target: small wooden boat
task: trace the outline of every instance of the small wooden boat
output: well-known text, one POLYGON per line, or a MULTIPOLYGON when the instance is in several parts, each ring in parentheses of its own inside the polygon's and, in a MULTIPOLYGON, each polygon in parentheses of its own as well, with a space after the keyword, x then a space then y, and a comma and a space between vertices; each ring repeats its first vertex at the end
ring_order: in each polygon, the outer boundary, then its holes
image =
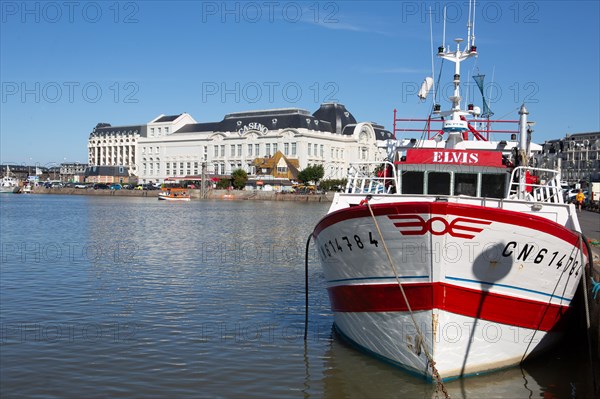
POLYGON ((191 197, 186 188, 166 188, 158 194, 158 199, 168 201, 190 201, 191 197))

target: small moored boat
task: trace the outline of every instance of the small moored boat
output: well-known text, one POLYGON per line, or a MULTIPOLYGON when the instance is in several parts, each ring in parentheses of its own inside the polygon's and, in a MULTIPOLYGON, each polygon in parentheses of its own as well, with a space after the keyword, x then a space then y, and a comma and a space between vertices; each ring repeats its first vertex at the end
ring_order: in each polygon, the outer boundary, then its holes
POLYGON ((166 188, 158 194, 158 200, 173 201, 180 201, 182 202, 191 200, 191 197, 187 189, 183 188, 166 188))

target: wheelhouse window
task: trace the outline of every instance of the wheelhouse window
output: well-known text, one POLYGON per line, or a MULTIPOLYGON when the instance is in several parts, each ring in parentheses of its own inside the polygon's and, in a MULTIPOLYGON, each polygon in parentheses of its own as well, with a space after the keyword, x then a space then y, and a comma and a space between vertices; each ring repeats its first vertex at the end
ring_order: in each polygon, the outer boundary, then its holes
POLYGON ((404 172, 402 175, 402 194, 423 194, 424 182, 424 172, 404 172))
POLYGON ((450 195, 450 173, 444 172, 429 172, 428 175, 427 193, 434 195, 450 195))
POLYGON ((477 196, 477 174, 455 173, 454 178, 454 195, 458 195, 477 196))
POLYGON ((481 196, 491 198, 504 198, 505 194, 505 186, 506 182, 504 174, 482 174, 481 189, 481 196))

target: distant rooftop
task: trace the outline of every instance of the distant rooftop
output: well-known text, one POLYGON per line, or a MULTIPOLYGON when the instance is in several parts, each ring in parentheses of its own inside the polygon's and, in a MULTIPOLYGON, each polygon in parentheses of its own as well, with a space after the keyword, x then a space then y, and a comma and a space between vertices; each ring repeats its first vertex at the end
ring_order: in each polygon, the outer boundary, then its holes
POLYGON ((156 120, 151 123, 154 123, 171 122, 175 120, 181 116, 183 114, 177 114, 179 115, 175 115, 163 116, 156 120))
POLYGON ((311 115, 310 112, 304 109, 294 108, 280 108, 278 109, 257 110, 251 111, 246 111, 230 113, 225 115, 224 119, 228 119, 245 117, 268 116, 287 115, 294 114, 307 115, 311 115))
POLYGON ((117 126, 112 126, 107 123, 99 123, 93 130, 89 137, 98 136, 119 135, 123 135, 138 134, 142 137, 146 137, 147 125, 139 125, 117 126))

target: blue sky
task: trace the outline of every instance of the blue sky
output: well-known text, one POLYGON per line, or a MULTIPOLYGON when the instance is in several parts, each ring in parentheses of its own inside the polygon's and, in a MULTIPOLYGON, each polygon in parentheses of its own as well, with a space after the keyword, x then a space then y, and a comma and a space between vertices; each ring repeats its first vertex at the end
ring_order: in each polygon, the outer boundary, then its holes
MULTIPOLYGON (((431 75, 431 51, 428 9, 432 8, 435 49, 442 41, 442 6, 447 5, 447 43, 456 37, 466 38, 467 0, 442 2, 294 1, 223 2, 109 1, 39 2, 1 1, 0 62, 0 163, 48 164, 65 162, 87 162, 87 138, 98 121, 119 125, 146 123, 158 115, 188 112, 199 122, 219 121, 229 112, 260 109, 298 107, 314 112, 322 102, 335 101, 345 104, 359 121, 376 121, 391 130, 394 107, 402 117, 425 118, 431 104, 419 102, 415 93, 425 76, 431 75)), ((486 75, 487 90, 495 117, 513 119, 520 104, 526 102, 535 125, 534 140, 540 142, 570 133, 600 131, 600 30, 599 1, 480 1, 477 6, 475 28, 479 57, 463 64, 463 79, 478 72, 486 75)), ((453 72, 448 63, 443 70, 446 83, 453 72)), ((480 105, 480 97, 471 93, 472 101, 480 105)))

